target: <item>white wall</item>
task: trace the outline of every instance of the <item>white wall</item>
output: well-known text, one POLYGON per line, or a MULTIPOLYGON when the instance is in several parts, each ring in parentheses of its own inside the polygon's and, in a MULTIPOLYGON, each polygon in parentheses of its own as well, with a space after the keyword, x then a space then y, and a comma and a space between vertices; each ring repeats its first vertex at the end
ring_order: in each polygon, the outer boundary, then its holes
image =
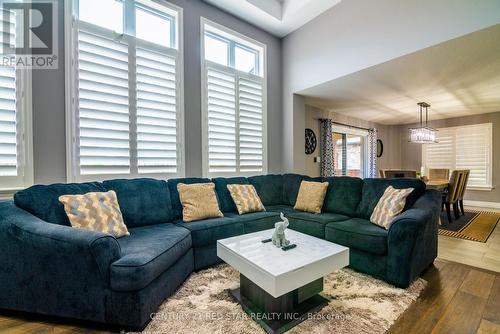
POLYGON ((282 43, 283 89, 283 159, 283 166, 286 171, 304 172, 306 167, 303 155, 304 138, 303 134, 306 118, 302 98, 295 95, 305 89, 363 69, 478 30, 500 23, 500 1, 496 0, 473 1, 469 0, 382 0, 375 1, 363 0, 345 0, 285 38, 282 43))

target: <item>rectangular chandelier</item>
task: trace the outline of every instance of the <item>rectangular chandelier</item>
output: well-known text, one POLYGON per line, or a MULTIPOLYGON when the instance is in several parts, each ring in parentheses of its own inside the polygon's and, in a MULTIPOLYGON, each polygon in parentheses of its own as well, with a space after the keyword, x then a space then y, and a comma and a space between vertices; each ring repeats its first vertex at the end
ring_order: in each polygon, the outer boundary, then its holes
POLYGON ((425 102, 418 103, 420 110, 420 127, 416 128, 409 128, 409 141, 413 143, 426 144, 433 143, 437 143, 437 130, 434 129, 428 126, 428 110, 429 104, 425 102), (424 124, 422 114, 425 107, 425 126, 424 124))

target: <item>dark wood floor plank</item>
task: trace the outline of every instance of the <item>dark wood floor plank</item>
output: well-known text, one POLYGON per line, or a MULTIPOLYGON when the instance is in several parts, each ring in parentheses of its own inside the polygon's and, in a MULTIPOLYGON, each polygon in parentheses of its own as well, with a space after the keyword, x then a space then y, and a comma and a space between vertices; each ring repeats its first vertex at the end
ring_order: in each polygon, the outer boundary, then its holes
POLYGON ((450 303, 470 271, 468 267, 456 263, 436 261, 435 268, 431 268, 422 276, 428 283, 427 287, 419 298, 398 320, 391 328, 389 333, 399 333, 403 334, 414 333, 430 333, 445 312, 447 307, 450 303))
POLYGON ((459 290, 454 297, 432 332, 434 334, 446 333, 463 334, 477 333, 476 332, 482 319, 482 314, 487 302, 486 298, 479 297, 459 290))
POLYGON ((495 280, 495 275, 475 270, 471 270, 460 287, 460 291, 462 291, 482 298, 487 299, 490 294, 491 289, 495 280))
POLYGON ((495 280, 491 289, 486 307, 483 313, 483 318, 491 322, 498 324, 500 324, 500 275, 496 276, 495 280))

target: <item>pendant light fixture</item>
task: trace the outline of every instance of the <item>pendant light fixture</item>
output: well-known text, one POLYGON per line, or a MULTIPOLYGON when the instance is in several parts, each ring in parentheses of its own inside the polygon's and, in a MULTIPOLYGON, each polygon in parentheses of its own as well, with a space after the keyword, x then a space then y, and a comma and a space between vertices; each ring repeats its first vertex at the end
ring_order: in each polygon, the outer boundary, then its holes
POLYGON ((428 126, 428 109, 431 105, 423 101, 416 104, 420 107, 419 113, 420 111, 420 127, 416 128, 409 128, 409 141, 413 143, 426 144, 437 143, 437 130, 434 129, 428 126), (425 109, 425 125, 423 119, 423 113, 425 109))

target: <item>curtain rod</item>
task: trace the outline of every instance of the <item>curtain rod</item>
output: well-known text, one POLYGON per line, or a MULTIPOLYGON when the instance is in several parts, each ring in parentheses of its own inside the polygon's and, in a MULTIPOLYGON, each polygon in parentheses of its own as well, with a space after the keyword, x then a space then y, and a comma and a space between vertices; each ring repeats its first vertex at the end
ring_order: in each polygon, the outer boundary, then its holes
POLYGON ((366 128, 352 125, 342 123, 333 121, 332 119, 326 118, 321 118, 318 120, 331 120, 333 124, 344 126, 357 129, 370 131, 371 130, 370 128, 366 128))

